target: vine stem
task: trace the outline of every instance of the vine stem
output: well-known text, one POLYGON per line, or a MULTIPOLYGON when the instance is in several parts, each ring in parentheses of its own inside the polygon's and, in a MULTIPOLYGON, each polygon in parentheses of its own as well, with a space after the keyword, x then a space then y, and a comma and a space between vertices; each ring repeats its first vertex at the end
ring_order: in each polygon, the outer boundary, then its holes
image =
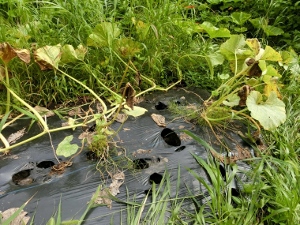
POLYGON ((91 89, 87 86, 73 77, 61 70, 57 68, 56 68, 57 70, 66 76, 82 86, 92 94, 101 104, 103 108, 103 114, 106 114, 107 110, 107 107, 103 100, 91 89))
POLYGON ((15 93, 14 92, 13 90, 8 87, 7 88, 12 95, 19 101, 24 105, 31 111, 33 112, 33 113, 37 118, 39 122, 40 122, 44 129, 44 131, 48 132, 49 129, 47 124, 38 112, 31 106, 27 103, 15 93))
POLYGON ((5 75, 6 79, 6 83, 5 86, 6 84, 7 94, 7 99, 6 108, 6 112, 4 113, 8 114, 10 110, 10 104, 11 100, 10 95, 10 83, 9 79, 8 68, 6 63, 4 63, 5 75))

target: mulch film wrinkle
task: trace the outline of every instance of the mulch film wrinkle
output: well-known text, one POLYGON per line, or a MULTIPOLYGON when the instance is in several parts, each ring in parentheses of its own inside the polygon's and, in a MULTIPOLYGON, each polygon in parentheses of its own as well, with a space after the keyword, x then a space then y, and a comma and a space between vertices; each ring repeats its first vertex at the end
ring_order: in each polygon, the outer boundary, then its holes
MULTIPOLYGON (((168 105, 174 103, 180 107, 186 107, 192 105, 198 105, 202 103, 198 96, 207 97, 209 93, 197 91, 198 95, 183 89, 175 89, 165 93, 159 92, 146 96, 145 101, 139 104, 148 110, 144 115, 136 118, 130 116, 122 125, 116 122, 111 125, 112 129, 117 130, 121 127, 114 141, 123 149, 132 164, 129 169, 124 170, 125 179, 123 184, 120 188, 120 192, 116 197, 124 201, 135 198, 137 202, 142 202, 146 194, 151 192, 152 183, 159 185, 163 179, 164 174, 168 173, 174 194, 178 196, 190 195, 190 190, 195 194, 205 196, 198 199, 201 204, 205 204, 207 191, 187 169, 193 170, 206 181, 210 181, 205 170, 199 166, 192 154, 196 155, 207 161, 208 156, 208 150, 186 135, 182 130, 189 130, 213 145, 216 150, 220 149, 220 154, 226 154, 221 152, 221 147, 208 127, 202 127, 189 122, 180 117, 176 118, 170 111, 168 105), (150 116, 154 113, 165 117, 165 126, 158 126, 150 116), (178 178, 180 181, 179 190, 175 190, 178 178), (180 178, 176 175, 180 166, 180 178)), ((78 156, 74 158, 72 165, 66 168, 64 173, 52 174, 50 169, 57 164, 47 134, 39 139, 12 150, 11 154, 0 158, 0 211, 4 211, 9 208, 19 207, 32 196, 35 195, 25 208, 31 218, 35 214, 34 224, 46 224, 50 217, 54 215, 61 200, 62 206, 62 220, 79 219, 85 209, 87 204, 100 184, 111 184, 111 178, 104 167, 98 167, 98 158, 86 149, 78 156)), ((113 218, 114 224, 120 224, 120 216, 126 217, 126 205, 112 201, 112 207, 100 206, 93 209, 88 215, 84 224, 110 224, 113 218)), ((238 135, 228 130, 223 138, 234 155, 241 148, 248 150, 251 156, 251 149, 246 147, 244 142, 238 135)), ((238 195, 241 187, 241 182, 248 182, 245 173, 251 168, 241 160, 237 162, 239 170, 237 177, 232 183, 232 190, 234 195, 238 195)), ((72 134, 76 138, 83 132, 79 129, 52 133, 53 146, 57 146, 64 137, 72 134)), ((58 125, 62 122, 57 116, 48 120, 49 124, 58 125)), ((227 175, 224 165, 220 164, 220 173, 225 181, 227 175)), ((29 121, 22 121, 23 124, 19 124, 12 128, 12 132, 18 128, 22 129, 29 121)), ((182 206, 193 211, 193 202, 187 202, 182 206)), ((123 156, 116 155, 116 163, 123 156)), ((35 132, 37 125, 29 132, 35 132)), ((80 145, 80 139, 74 140, 80 145)))

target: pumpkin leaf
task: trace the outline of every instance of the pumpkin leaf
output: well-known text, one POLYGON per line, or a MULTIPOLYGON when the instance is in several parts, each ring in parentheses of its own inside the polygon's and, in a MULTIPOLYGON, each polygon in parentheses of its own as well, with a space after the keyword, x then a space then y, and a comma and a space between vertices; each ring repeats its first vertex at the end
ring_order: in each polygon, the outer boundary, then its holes
POLYGON ((129 106, 125 105, 123 110, 122 110, 125 114, 130 115, 136 117, 143 115, 146 111, 148 111, 147 109, 137 106, 133 106, 133 111, 129 106))
POLYGON ((252 91, 247 98, 246 104, 250 112, 252 117, 260 122, 260 123, 265 130, 271 130, 276 128, 280 125, 285 122, 286 118, 286 115, 285 106, 284 102, 279 99, 278 98, 275 92, 271 92, 268 98, 264 103, 263 98, 261 93, 257 91, 252 91))
POLYGON ((212 25, 211 23, 207 22, 203 22, 201 25, 202 28, 209 34, 210 38, 228 37, 232 36, 231 35, 229 30, 225 28, 218 28, 212 25))
POLYGON ((71 144, 71 142, 73 139, 73 135, 71 135, 66 137, 65 137, 63 141, 60 142, 57 148, 56 153, 56 154, 61 156, 68 157, 76 153, 78 149, 79 148, 77 144, 71 144))
POLYGON ((57 69, 60 61, 62 52, 61 51, 61 45, 59 44, 55 46, 45 46, 36 50, 34 53, 34 57, 37 64, 39 65, 41 70, 53 69, 53 68, 57 69))

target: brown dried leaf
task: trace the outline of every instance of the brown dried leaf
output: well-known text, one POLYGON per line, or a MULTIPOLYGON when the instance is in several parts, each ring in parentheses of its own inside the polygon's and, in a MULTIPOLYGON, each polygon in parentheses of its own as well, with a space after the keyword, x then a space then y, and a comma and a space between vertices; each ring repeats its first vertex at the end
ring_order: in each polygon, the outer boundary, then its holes
POLYGON ((126 103, 133 111, 133 107, 135 102, 135 96, 136 92, 133 88, 129 82, 128 82, 125 87, 124 94, 124 96, 126 100, 126 103))
POLYGON ((14 133, 10 134, 10 135, 7 140, 10 144, 13 144, 14 143, 19 139, 25 134, 25 128, 22 129, 14 133))
POLYGON ((253 89, 252 87, 248 85, 244 85, 239 91, 237 95, 240 97, 239 106, 246 106, 246 101, 248 96, 253 89))
MULTIPOLYGON (((25 225, 29 222, 30 218, 24 210, 22 210, 20 214, 9 224, 12 225, 25 225)), ((6 220, 16 212, 19 208, 11 208, 9 209, 8 209, 3 212, 2 213, 2 221, 4 221, 6 220)))
POLYGON ((50 117, 55 115, 56 114, 52 111, 47 109, 48 108, 42 107, 41 107, 37 105, 37 106, 34 107, 35 110, 42 116, 50 117))
POLYGON ((119 113, 116 118, 115 121, 119 122, 120 123, 124 123, 126 120, 128 116, 127 115, 123 113, 119 113))
POLYGON ((161 115, 157 114, 153 114, 155 113, 151 114, 151 117, 155 123, 159 126, 165 127, 166 126, 165 121, 165 117, 161 115))
POLYGON ((94 203, 97 204, 102 204, 107 205, 107 207, 111 209, 112 207, 112 201, 109 196, 109 191, 110 193, 109 189, 103 189, 105 190, 101 190, 97 198, 95 199, 94 203))
POLYGON ((69 111, 68 114, 70 116, 78 116, 83 114, 83 110, 79 107, 76 107, 78 108, 75 108, 69 111))
POLYGON ((95 132, 90 133, 92 132, 84 132, 80 134, 78 138, 78 139, 82 139, 86 138, 87 143, 88 145, 92 143, 93 139, 93 137, 95 134, 95 132))
POLYGON ((96 204, 103 204, 107 205, 107 207, 111 209, 112 205, 112 201, 110 197, 110 195, 115 196, 119 193, 120 193, 119 188, 124 182, 125 178, 125 174, 122 172, 121 172, 113 175, 111 175, 112 179, 112 183, 110 185, 108 189, 107 188, 100 191, 99 195, 95 201, 96 204))
POLYGON ((29 63, 30 61, 30 51, 26 49, 17 49, 13 48, 10 44, 5 42, 0 44, 0 57, 3 61, 6 64, 10 62, 13 58, 17 56, 19 58, 26 63, 29 63))
POLYGON ((251 77, 260 77, 262 75, 262 71, 260 67, 259 68, 259 63, 260 62, 256 61, 251 65, 251 67, 248 72, 248 76, 251 77))
POLYGON ((138 155, 143 154, 147 154, 151 153, 152 150, 150 149, 146 150, 142 149, 139 149, 135 151, 132 153, 133 158, 134 157, 136 157, 138 155))

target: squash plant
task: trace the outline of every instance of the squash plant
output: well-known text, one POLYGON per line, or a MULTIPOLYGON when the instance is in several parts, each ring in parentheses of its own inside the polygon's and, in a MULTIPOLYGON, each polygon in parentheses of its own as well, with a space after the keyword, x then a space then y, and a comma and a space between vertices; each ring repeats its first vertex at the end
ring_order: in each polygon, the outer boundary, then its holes
POLYGON ((277 70, 274 63, 278 63, 282 62, 281 54, 268 45, 263 49, 257 38, 251 39, 245 39, 243 35, 232 35, 225 43, 221 44, 220 49, 221 54, 228 60, 233 75, 216 90, 214 91, 209 99, 205 101, 205 108, 200 115, 209 123, 220 122, 232 119, 240 119, 245 118, 249 120, 260 130, 260 125, 266 130, 271 130, 277 127, 281 124, 285 122, 286 118, 285 104, 280 98, 280 86, 278 81, 281 76, 277 70))

